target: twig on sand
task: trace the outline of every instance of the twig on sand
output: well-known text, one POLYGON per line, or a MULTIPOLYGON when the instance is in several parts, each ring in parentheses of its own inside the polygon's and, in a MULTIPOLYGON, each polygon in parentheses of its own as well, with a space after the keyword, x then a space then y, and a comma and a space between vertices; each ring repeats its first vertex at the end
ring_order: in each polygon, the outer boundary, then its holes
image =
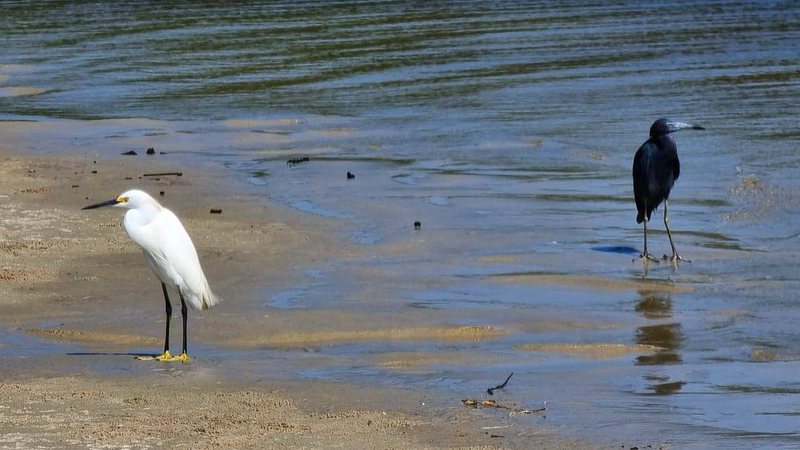
POLYGON ((146 177, 161 176, 168 176, 172 175, 177 176, 181 176, 184 174, 181 172, 165 172, 161 173, 147 173, 142 175, 146 177))
POLYGON ((496 386, 492 388, 487 388, 487 392, 490 396, 494 394, 494 390, 506 388, 505 387, 513 375, 512 371, 502 384, 496 386))
POLYGON ((501 404, 492 399, 488 399, 479 401, 474 399, 463 399, 462 403, 466 406, 478 408, 478 406, 490 408, 505 409, 509 410, 509 416, 519 414, 529 414, 546 411, 547 408, 546 401, 541 408, 517 408, 501 404))
POLYGON ((530 414, 539 412, 543 412, 547 410, 546 402, 544 402, 542 407, 540 408, 529 409, 525 408, 509 412, 509 416, 515 415, 518 414, 530 414))
POLYGON ((507 428, 511 426, 512 425, 503 425, 499 426, 491 426, 481 427, 481 430, 491 430, 507 428))

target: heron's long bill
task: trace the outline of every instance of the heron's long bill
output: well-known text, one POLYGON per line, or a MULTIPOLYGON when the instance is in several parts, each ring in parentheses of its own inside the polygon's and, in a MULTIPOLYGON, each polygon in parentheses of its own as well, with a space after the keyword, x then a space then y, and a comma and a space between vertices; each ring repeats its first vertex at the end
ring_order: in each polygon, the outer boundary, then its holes
POLYGON ((686 129, 705 130, 705 128, 701 126, 687 123, 679 122, 667 122, 667 126, 670 132, 674 132, 686 129))
POLYGON ((111 206, 120 203, 120 200, 117 198, 110 200, 90 205, 82 208, 82 210, 85 210, 99 208, 105 206, 111 206))

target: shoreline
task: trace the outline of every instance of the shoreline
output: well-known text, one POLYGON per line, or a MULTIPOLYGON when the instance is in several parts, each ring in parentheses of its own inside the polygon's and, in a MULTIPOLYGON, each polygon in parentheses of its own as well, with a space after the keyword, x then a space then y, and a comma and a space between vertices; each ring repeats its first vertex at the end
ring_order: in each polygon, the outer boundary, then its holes
MULTIPOLYGON (((254 193, 234 188, 218 189, 227 176, 195 176, 195 169, 167 159, 38 155, 1 148, 0 185, 7 194, 0 205, 5 218, 0 246, 0 289, 3 328, 24 335, 28 346, 16 352, 12 341, 0 347, 6 361, 0 392, 7 412, 13 412, 1 431, 11 443, 25 447, 56 443, 55 447, 105 444, 112 447, 133 443, 134 447, 331 447, 343 443, 356 448, 494 448, 514 446, 513 440, 498 439, 480 428, 494 417, 462 406, 458 400, 431 399, 405 390, 354 386, 347 383, 292 379, 292 373, 264 374, 257 380, 240 375, 219 356, 235 348, 265 345, 304 345, 342 338, 342 331, 317 332, 302 326, 313 313, 270 310, 266 318, 278 316, 281 326, 269 331, 253 314, 264 311, 263 301, 257 298, 264 285, 292 285, 304 268, 322 259, 357 253, 324 233, 332 221, 274 207, 254 193), (140 251, 122 231, 120 210, 99 213, 80 211, 80 207, 116 194, 134 184, 154 193, 166 191, 161 201, 181 218, 195 242, 210 284, 226 301, 205 313, 189 312, 189 350, 200 348, 191 364, 172 366, 132 361, 135 352, 159 350, 163 333, 163 307, 156 279, 143 264, 140 251), (198 421, 191 413, 175 417, 170 397, 179 397, 186 408, 208 411, 198 421), (184 177, 137 178, 145 170, 184 171, 184 177), (52 341, 54 350, 26 356, 23 351, 52 341), (111 408, 116 412, 117 430, 104 426, 111 408), (256 418, 242 418, 244 406, 260 411, 256 418), (209 209, 222 206, 223 214, 209 215, 209 209), (161 388, 170 392, 168 396, 158 395, 161 388)), ((479 339, 503 332, 489 327, 417 328, 378 328, 363 330, 355 328, 344 339, 479 339)), ((540 431, 535 440, 549 447, 574 448, 583 445, 540 431)))

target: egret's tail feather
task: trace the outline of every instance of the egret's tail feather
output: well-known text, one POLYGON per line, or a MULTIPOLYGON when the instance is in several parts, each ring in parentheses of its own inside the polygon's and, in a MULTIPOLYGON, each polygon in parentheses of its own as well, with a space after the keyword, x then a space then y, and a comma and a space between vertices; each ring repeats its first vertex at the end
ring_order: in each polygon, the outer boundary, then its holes
POLYGON ((217 296, 208 288, 201 299, 202 303, 201 304, 201 310, 205 310, 210 308, 214 306, 219 303, 222 299, 217 296))
POLYGON ((206 310, 216 305, 222 300, 212 292, 207 282, 205 282, 200 292, 195 291, 193 292, 189 291, 182 287, 179 287, 181 294, 192 307, 197 310, 206 310))

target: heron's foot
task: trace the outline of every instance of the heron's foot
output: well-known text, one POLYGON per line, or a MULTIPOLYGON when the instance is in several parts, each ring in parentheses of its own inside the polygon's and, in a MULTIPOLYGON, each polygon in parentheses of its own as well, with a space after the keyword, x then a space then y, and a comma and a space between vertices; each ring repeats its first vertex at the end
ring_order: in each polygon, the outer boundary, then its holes
POLYGON ((187 353, 183 353, 177 356, 172 356, 169 351, 165 351, 162 355, 154 356, 137 356, 136 358, 137 360, 150 361, 155 360, 165 362, 180 362, 184 363, 189 361, 189 357, 187 353))
MULTIPOLYGON (((639 261, 646 264, 647 262, 651 261, 656 262, 660 262, 661 260, 648 253, 645 253, 640 255, 639 261)), ((635 258, 634 261, 636 261, 635 258)))
POLYGON ((675 253, 670 257, 667 255, 663 255, 662 259, 666 261, 667 260, 671 261, 673 265, 677 265, 680 261, 684 262, 691 263, 691 260, 686 259, 682 257, 676 253, 675 253))

